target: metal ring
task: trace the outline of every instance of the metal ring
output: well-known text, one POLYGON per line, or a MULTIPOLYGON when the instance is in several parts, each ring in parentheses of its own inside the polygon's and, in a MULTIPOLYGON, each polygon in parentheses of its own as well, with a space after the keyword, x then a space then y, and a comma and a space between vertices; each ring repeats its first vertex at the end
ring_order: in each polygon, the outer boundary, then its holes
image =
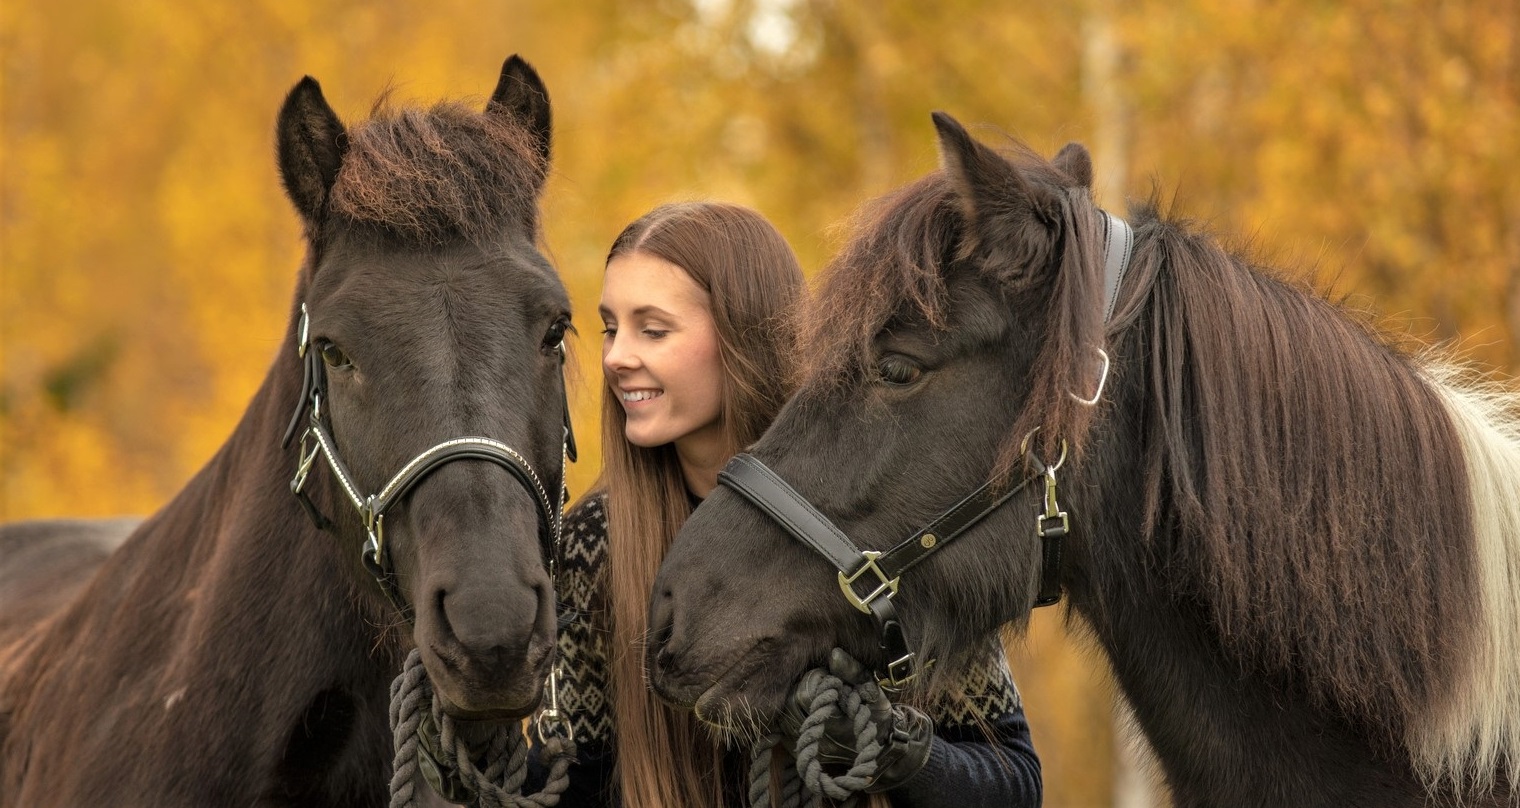
POLYGON ((1020 446, 1020 454, 1026 455, 1032 458, 1041 465, 1044 472, 1052 473, 1060 468, 1067 458, 1068 450, 1067 441, 1063 438, 1060 442, 1060 455, 1054 465, 1046 465, 1042 459, 1029 450, 1029 443, 1031 439, 1041 428, 1037 426, 1030 431, 1022 440, 1020 446))

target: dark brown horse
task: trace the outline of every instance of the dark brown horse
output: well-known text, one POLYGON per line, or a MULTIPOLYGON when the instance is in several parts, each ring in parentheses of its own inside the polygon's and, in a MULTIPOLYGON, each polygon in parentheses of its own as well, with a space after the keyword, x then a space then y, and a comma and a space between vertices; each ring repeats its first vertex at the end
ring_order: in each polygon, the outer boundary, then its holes
POLYGON ((550 165, 550 106, 543 84, 529 65, 512 56, 482 114, 455 104, 378 111, 372 119, 345 128, 310 77, 295 85, 278 117, 279 170, 306 232, 307 246, 283 347, 231 438, 179 494, 106 559, 75 531, 16 554, 24 530, 9 531, 0 562, 0 805, 17 808, 98 805, 187 806, 384 805, 391 765, 387 688, 414 644, 449 712, 469 718, 516 718, 535 709, 555 645, 553 596, 543 545, 556 519, 566 435, 560 349, 570 312, 566 291, 539 249, 537 203, 550 165), (315 511, 311 519, 292 490, 293 475, 315 511))
POLYGON ((1145 208, 1128 228, 1094 207, 1088 152, 1073 144, 1049 163, 1021 148, 1000 154, 976 142, 950 117, 935 116, 945 168, 876 204, 828 273, 805 328, 809 367, 798 395, 687 524, 667 556, 652 597, 650 667, 657 691, 716 723, 728 715, 774 715, 789 685, 836 644, 894 675, 884 647, 899 630, 916 661, 939 658, 931 679, 1000 623, 1023 624, 1040 594, 1066 593, 1072 614, 1095 635, 1157 756, 1178 806, 1308 806, 1517 805, 1520 743, 1520 440, 1513 392, 1477 381, 1431 354, 1407 354, 1342 309, 1221 249, 1212 238, 1145 208), (842 575, 802 541, 829 533, 829 524, 863 548, 917 561, 860 560, 848 603, 842 575), (1106 294, 1115 240, 1132 231, 1133 256, 1112 300, 1106 294), (972 509, 946 510, 989 480, 972 509), (1046 548, 1060 547, 1063 511, 1070 521, 1063 562, 1046 548), (944 532, 919 531, 942 513, 944 532), (782 482, 764 482, 762 463, 782 482))

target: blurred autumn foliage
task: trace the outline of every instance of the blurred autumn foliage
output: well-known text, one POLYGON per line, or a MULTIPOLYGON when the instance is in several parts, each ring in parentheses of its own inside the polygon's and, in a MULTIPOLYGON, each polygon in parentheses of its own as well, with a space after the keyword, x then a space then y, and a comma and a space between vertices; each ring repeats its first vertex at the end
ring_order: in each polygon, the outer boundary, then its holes
MULTIPOLYGON (((317 77, 342 116, 359 119, 382 91, 398 99, 486 98, 504 56, 518 51, 538 68, 553 93, 557 164, 545 202, 548 247, 575 297, 584 380, 576 406, 582 435, 594 435, 598 345, 593 313, 604 251, 621 226, 652 205, 673 198, 716 197, 748 203, 771 215, 811 269, 822 265, 843 236, 836 228, 857 204, 935 167, 930 110, 946 109, 990 139, 1012 132, 1046 154, 1075 139, 1093 149, 1102 200, 1114 211, 1152 195, 1328 292, 1379 313, 1394 331, 1447 343, 1486 367, 1512 371, 1520 357, 1520 31, 1515 0, 1081 0, 1065 3, 882 0, 436 1, 254 0, 232 5, 170 0, 48 2, 13 0, 0 7, 0 162, 0 519, 149 512, 176 490, 223 440, 276 353, 301 252, 297 222, 282 195, 273 165, 272 123, 283 94, 305 73, 317 77)), ((1113 747, 1111 691, 1098 660, 1065 635, 1058 616, 1042 614, 1013 654, 1046 768, 1049 806, 1132 804, 1113 747)), ((599 453, 589 440, 572 483, 581 492, 596 473, 599 453)))

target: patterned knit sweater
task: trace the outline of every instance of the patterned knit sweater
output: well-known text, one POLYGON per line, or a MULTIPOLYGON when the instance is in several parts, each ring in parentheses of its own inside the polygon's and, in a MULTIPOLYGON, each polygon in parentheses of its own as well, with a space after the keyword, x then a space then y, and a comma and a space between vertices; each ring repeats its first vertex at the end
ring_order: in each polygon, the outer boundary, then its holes
MULTIPOLYGON (((941 697, 925 710, 934 721, 935 735, 928 764, 905 784, 888 794, 896 808, 1017 808, 1040 805, 1042 797, 1041 771, 1017 691, 1000 648, 991 643, 984 664, 969 666, 953 690, 964 694, 961 698, 941 697)), ((561 680, 559 694, 561 709, 568 715, 578 747, 578 757, 570 772, 570 788, 558 804, 563 808, 621 805, 612 779, 615 763, 614 728, 608 698, 608 645, 603 594, 599 591, 606 554, 608 527, 604 497, 589 497, 566 514, 558 595, 578 616, 559 636, 561 680)), ((725 770, 741 775, 747 767, 746 752, 734 749, 725 760, 725 770)), ((731 792, 745 793, 737 782, 731 792)), ((541 782, 541 770, 533 778, 541 782)))

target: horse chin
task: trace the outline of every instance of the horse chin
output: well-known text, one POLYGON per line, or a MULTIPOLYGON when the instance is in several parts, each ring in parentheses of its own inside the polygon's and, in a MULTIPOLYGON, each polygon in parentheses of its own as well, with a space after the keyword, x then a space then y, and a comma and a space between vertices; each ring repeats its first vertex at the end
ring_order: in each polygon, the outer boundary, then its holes
POLYGON ((540 664, 524 664, 517 675, 501 683, 474 680, 455 668, 445 657, 425 653, 423 662, 443 711, 456 719, 475 721, 517 720, 530 715, 539 708, 552 655, 543 655, 540 664))
POLYGON ((445 684, 435 684, 435 693, 444 712, 456 719, 471 721, 490 721, 517 720, 528 716, 537 710, 542 700, 543 687, 541 682, 529 692, 518 694, 494 694, 489 697, 474 696, 456 692, 445 684))
MULTIPOLYGON (((698 720, 719 734, 733 738, 758 738, 759 729, 769 725, 784 705, 794 678, 777 677, 774 672, 786 668, 775 659, 758 655, 743 656, 709 686, 679 706, 691 708, 698 720)), ((661 696, 670 699, 663 691, 661 696)))

